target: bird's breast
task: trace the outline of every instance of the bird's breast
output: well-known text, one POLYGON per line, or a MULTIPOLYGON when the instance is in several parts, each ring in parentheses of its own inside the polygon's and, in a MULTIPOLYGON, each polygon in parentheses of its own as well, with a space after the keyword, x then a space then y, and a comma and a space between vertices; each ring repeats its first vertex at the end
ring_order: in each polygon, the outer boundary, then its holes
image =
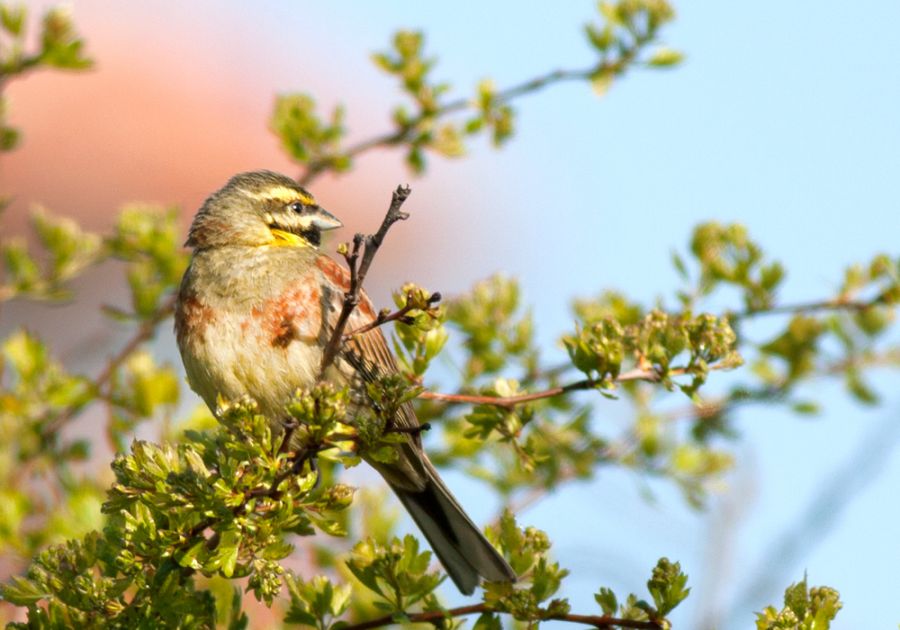
POLYGON ((205 297, 183 289, 176 315, 176 331, 190 386, 214 409, 218 396, 231 401, 247 394, 259 404, 261 412, 272 417, 283 415, 284 404, 297 389, 311 386, 317 379, 322 354, 324 327, 322 294, 311 273, 283 290, 251 302, 238 302, 205 297))

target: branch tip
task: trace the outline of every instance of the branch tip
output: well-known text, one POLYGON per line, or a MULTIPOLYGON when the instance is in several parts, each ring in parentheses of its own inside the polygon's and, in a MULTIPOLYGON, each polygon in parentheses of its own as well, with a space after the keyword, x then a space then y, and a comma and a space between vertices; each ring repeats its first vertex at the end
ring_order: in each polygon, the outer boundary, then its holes
POLYGON ((344 333, 351 314, 359 302, 363 283, 369 268, 390 227, 398 221, 407 219, 409 214, 401 211, 401 207, 411 193, 411 188, 407 186, 398 186, 393 193, 390 205, 381 225, 376 233, 371 235, 356 233, 353 238, 352 249, 348 246, 341 247, 337 250, 346 260, 350 274, 350 285, 344 296, 342 308, 330 338, 324 350, 320 367, 320 380, 326 370, 334 361, 343 343, 348 337, 381 325, 380 315, 370 324, 348 334, 344 333))

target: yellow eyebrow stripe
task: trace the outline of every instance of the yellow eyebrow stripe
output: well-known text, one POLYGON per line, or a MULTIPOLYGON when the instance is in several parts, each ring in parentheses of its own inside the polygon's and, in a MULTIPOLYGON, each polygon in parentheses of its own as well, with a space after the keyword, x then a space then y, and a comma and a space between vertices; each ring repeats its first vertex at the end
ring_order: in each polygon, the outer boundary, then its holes
POLYGON ((261 191, 255 192, 244 190, 243 193, 248 197, 259 200, 275 199, 287 203, 295 201, 299 201, 307 205, 315 205, 316 201, 312 196, 292 188, 285 186, 274 186, 261 191))

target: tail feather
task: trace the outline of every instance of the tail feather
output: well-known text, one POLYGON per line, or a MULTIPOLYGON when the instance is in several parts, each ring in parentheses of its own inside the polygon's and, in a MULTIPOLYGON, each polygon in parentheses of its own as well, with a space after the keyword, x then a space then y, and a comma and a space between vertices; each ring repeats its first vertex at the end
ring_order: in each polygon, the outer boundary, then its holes
POLYGON ((460 591, 467 595, 473 593, 481 577, 489 581, 515 581, 516 575, 508 564, 465 513, 428 462, 429 479, 422 491, 412 491, 391 485, 396 494, 425 536, 437 556, 460 591))

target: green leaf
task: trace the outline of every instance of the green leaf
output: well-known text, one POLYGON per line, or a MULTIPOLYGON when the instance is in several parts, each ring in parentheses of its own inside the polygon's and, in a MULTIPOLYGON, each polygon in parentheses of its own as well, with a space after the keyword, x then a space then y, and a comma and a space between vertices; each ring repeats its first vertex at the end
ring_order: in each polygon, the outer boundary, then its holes
POLYGON ((796 413, 803 415, 814 415, 820 413, 821 409, 819 404, 813 401, 796 401, 791 405, 791 409, 796 413))
POLYGON ((771 606, 766 607, 763 611, 757 614, 756 626, 758 630, 828 630, 836 615, 842 607, 838 592, 828 587, 808 587, 805 576, 802 581, 791 585, 784 592, 784 608, 780 611, 771 606))
POLYGON ((0 586, 0 593, 5 600, 17 606, 30 606, 45 598, 49 597, 50 593, 40 587, 32 581, 20 576, 13 576, 7 584, 0 586))
POLYGON ((599 52, 604 53, 608 51, 615 41, 614 28, 609 24, 599 27, 588 23, 585 27, 586 34, 592 46, 599 52))
POLYGON ((611 589, 602 586, 599 591, 595 595, 595 600, 600 606, 604 614, 610 616, 615 615, 618 608, 618 604, 617 599, 614 593, 611 589))
POLYGON ((297 162, 303 164, 313 164, 321 168, 331 168, 337 171, 346 170, 351 164, 349 158, 341 154, 340 144, 346 133, 344 125, 344 107, 339 105, 333 108, 328 121, 317 115, 315 100, 308 94, 284 94, 276 97, 269 126, 278 138, 284 151, 297 162))
POLYGON ((850 367, 845 372, 845 382, 849 391, 855 399, 861 403, 868 405, 878 404, 879 398, 875 391, 866 383, 859 370, 850 367))
POLYGON ((0 23, 7 32, 13 36, 18 36, 22 34, 26 16, 26 8, 22 5, 9 5, 4 3, 0 5, 0 23))
POLYGON ((646 585, 654 601, 658 615, 664 617, 682 602, 690 594, 690 588, 686 587, 687 575, 682 572, 678 562, 672 563, 666 558, 661 558, 654 569, 652 576, 646 585))
POLYGON ((684 57, 682 52, 666 47, 660 47, 653 52, 648 60, 648 65, 652 67, 663 68, 673 67, 681 63, 684 57))
POLYGON ((41 61, 56 68, 77 70, 91 67, 93 62, 83 54, 84 42, 77 34, 68 11, 62 8, 55 8, 48 11, 45 15, 43 21, 41 61))
POLYGON ((0 151, 11 151, 19 145, 21 137, 20 132, 16 129, 2 124, 2 120, 0 120, 0 151))
POLYGON ((477 619, 473 625, 473 630, 502 630, 502 625, 499 614, 493 613, 482 613, 477 619))
POLYGON ((220 541, 212 558, 213 562, 220 567, 221 573, 226 577, 232 577, 236 568, 241 540, 241 535, 237 530, 229 529, 222 533, 220 537, 220 541))
POLYGON ((198 569, 202 568, 201 558, 206 555, 206 546, 207 542, 204 538, 196 542, 184 551, 175 557, 179 565, 187 568, 198 569))

